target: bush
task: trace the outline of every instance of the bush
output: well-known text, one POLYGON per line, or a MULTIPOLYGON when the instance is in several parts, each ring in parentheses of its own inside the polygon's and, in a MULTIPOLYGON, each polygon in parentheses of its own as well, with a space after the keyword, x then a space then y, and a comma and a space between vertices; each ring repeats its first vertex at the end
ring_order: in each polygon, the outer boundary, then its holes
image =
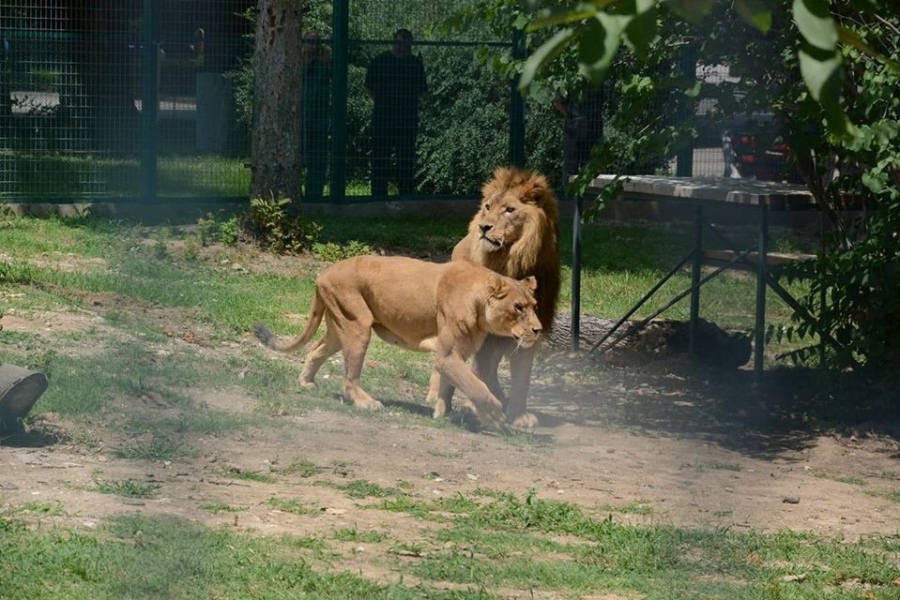
POLYGON ((270 199, 256 198, 250 200, 250 208, 239 217, 240 229, 243 235, 261 247, 277 253, 297 254, 310 249, 317 241, 321 232, 321 226, 290 211, 292 201, 287 198, 270 199))

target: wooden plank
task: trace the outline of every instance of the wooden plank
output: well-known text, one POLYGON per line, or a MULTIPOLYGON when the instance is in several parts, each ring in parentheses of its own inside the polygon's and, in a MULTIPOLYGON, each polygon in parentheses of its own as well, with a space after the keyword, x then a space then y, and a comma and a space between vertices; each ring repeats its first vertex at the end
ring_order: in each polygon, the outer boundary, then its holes
MULTIPOLYGON (((816 259, 816 255, 797 253, 768 253, 766 256, 766 265, 772 267, 782 266, 788 264, 800 261, 816 259)), ((701 259, 706 264, 712 264, 719 265, 733 261, 739 253, 729 250, 703 250, 701 253, 701 259)), ((759 257, 758 252, 751 252, 734 263, 733 267, 737 269, 755 270, 758 263, 759 257)))
MULTIPOLYGON (((675 200, 756 206, 765 206, 772 210, 784 211, 816 208, 815 199, 805 186, 796 184, 745 179, 672 177, 641 175, 619 177, 625 199, 646 200, 675 200)), ((590 187, 600 190, 616 179, 615 175, 603 174, 595 177, 590 187)))

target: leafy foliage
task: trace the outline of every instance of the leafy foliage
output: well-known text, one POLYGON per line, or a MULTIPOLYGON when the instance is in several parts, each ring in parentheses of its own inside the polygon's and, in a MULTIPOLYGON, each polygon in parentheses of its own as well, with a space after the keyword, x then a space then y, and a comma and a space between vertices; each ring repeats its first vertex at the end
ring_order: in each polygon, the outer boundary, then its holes
POLYGON ((277 253, 295 254, 309 249, 318 239, 322 229, 319 225, 292 211, 292 201, 288 198, 252 198, 248 210, 240 216, 241 231, 262 247, 277 253))
MULTIPOLYGON (((900 300, 895 292, 900 282, 900 143, 900 101, 895 94, 900 82, 900 15, 894 6, 883 2, 829 3, 824 0, 784 0, 766 5, 750 0, 733 3, 672 1, 659 4, 642 0, 626 3, 527 3, 533 17, 528 28, 540 45, 522 65, 521 86, 538 87, 575 64, 583 80, 611 80, 623 93, 624 105, 638 106, 647 89, 670 90, 672 103, 687 108, 698 94, 715 99, 718 119, 750 114, 770 114, 776 129, 770 141, 779 139, 790 147, 792 163, 826 217, 830 231, 817 264, 798 266, 789 276, 810 278, 811 284, 790 326, 771 329, 771 336, 810 340, 810 345, 793 351, 787 358, 804 363, 821 361, 838 368, 865 366, 888 371, 900 364, 900 300), (731 78, 715 85, 678 78, 670 68, 685 50, 702 64, 728 66, 731 78), (866 208, 862 216, 849 217, 844 208, 866 208), (620 56, 627 56, 630 64, 621 69, 620 56)), ((648 122, 638 139, 660 149, 673 148, 693 133, 676 120, 648 122)))

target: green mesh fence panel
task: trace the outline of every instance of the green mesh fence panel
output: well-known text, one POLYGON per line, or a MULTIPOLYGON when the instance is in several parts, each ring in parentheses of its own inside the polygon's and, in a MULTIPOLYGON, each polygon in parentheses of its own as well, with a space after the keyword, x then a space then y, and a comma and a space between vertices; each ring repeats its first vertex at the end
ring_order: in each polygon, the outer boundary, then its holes
MULTIPOLYGON (((250 179, 250 130, 253 119, 253 0, 0 0, 0 201, 171 201, 181 199, 247 199, 250 179)), ((527 111, 509 83, 481 61, 488 50, 507 57, 514 52, 513 34, 499 36, 477 21, 466 32, 449 34, 440 25, 455 10, 473 3, 463 0, 400 2, 393 0, 306 0, 303 7, 302 58, 295 74, 303 79, 302 139, 305 201, 339 202, 399 195, 403 197, 473 196, 497 164, 519 163, 546 172, 557 183, 563 175, 565 121, 550 98, 529 101, 527 111)), ((699 120, 696 148, 649 161, 652 170, 699 176, 726 176, 734 173, 720 123, 706 120, 707 105, 701 102, 696 114, 677 117, 699 120)))
POLYGON ((0 200, 75 200, 246 197, 249 181, 246 127, 238 121, 231 81, 226 75, 252 53, 252 23, 241 15, 252 3, 229 0, 167 0, 155 1, 117 0, 0 0, 0 30, 3 40, 0 69, 0 200))

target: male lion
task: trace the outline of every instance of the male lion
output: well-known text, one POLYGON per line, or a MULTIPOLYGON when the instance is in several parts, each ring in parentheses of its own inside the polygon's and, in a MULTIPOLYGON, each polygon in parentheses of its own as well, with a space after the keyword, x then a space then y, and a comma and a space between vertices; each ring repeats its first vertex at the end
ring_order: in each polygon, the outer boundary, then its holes
POLYGON ((484 426, 497 430, 506 428, 502 405, 466 364, 466 360, 478 350, 488 335, 501 336, 524 348, 531 347, 541 334, 541 324, 536 313, 535 277, 527 277, 519 281, 466 261, 437 264, 404 257, 360 256, 335 263, 318 277, 309 321, 303 333, 291 340, 281 341, 261 323, 254 326, 254 334, 268 347, 281 351, 292 351, 308 343, 325 317, 326 333, 308 352, 300 379, 301 386, 313 387, 315 374, 327 358, 339 350, 343 352, 345 373, 341 393, 357 407, 379 409, 383 406, 360 387, 359 379, 372 330, 384 340, 412 350, 436 352, 435 370, 440 374, 439 399, 448 401, 457 387, 471 400, 477 418, 484 426))
MULTIPOLYGON (((546 332, 551 328, 560 287, 559 230, 558 202, 547 179, 541 174, 512 167, 498 167, 482 189, 482 201, 479 210, 470 222, 468 234, 454 247, 452 261, 468 260, 515 279, 532 276, 537 280, 536 300, 538 317, 546 332)), ((533 429, 537 424, 537 417, 525 411, 535 351, 534 347, 523 348, 501 338, 489 337, 476 354, 474 364, 475 373, 504 405, 507 422, 518 429, 533 429), (511 390, 507 401, 498 381, 497 370, 501 359, 506 354, 510 360, 511 390)), ((437 391, 433 382, 428 397, 436 397, 437 391)), ((445 407, 438 403, 436 415, 445 407)))

